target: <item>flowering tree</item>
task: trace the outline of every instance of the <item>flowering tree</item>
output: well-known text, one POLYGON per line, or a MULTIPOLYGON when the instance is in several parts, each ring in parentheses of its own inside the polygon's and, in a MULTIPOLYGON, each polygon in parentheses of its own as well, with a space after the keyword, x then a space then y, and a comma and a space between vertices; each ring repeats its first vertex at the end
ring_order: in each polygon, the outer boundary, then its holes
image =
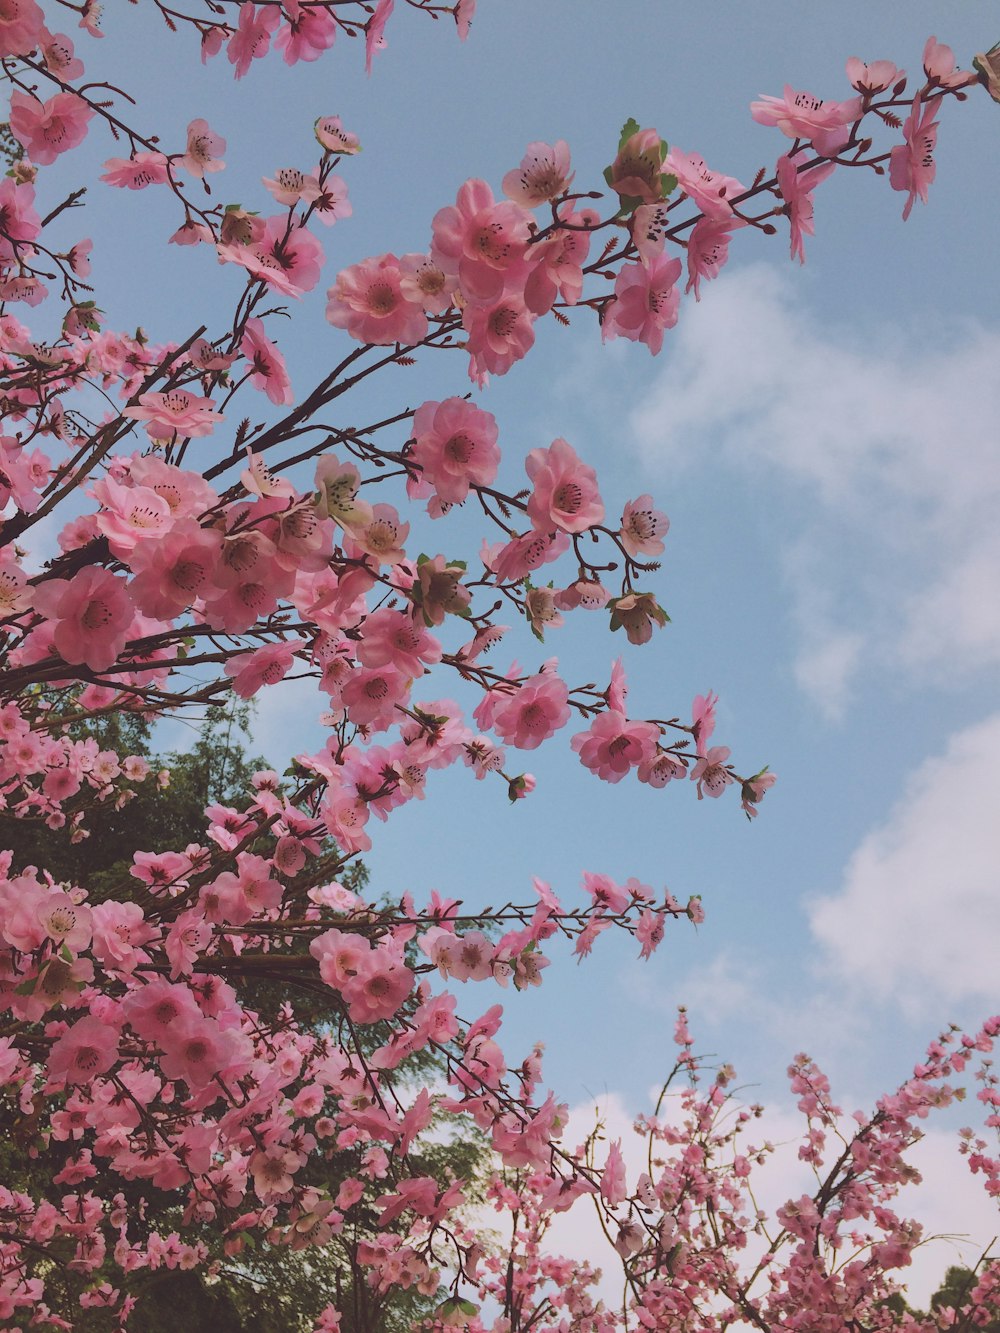
MULTIPOLYGON (((145 1274, 239 1262, 253 1244, 337 1254, 353 1296, 314 1312, 316 1329, 378 1328, 385 1297, 402 1289, 430 1299, 427 1327, 520 1329, 913 1327, 889 1300, 919 1233, 890 1207, 911 1172, 904 1157, 927 1110, 954 1097, 953 1077, 977 1059, 990 1130, 999 1096, 986 1063, 1000 1020, 971 1036, 943 1035, 907 1084, 846 1126, 816 1066, 801 1056, 791 1072, 806 1124, 802 1155, 817 1171, 816 1194, 788 1203, 772 1225, 757 1215, 749 1178, 768 1150, 743 1146, 751 1109, 730 1115, 727 1069, 703 1081, 683 1016, 678 1027, 679 1114, 647 1118, 648 1170, 630 1180, 620 1148, 562 1143, 565 1108, 541 1088, 538 1052, 510 1068, 498 1040, 501 1006, 467 1014, 452 983, 540 985, 547 939, 565 936, 582 958, 606 929, 628 932, 648 959, 673 921, 702 919, 701 903, 587 872, 578 904, 537 880, 531 898, 471 917, 456 900, 372 902, 342 880, 377 828, 453 764, 519 802, 535 784, 517 760, 571 726, 570 748, 595 778, 732 800, 752 819, 775 777, 714 744, 715 696, 646 719, 630 717, 621 663, 604 686, 567 683, 552 657, 533 670, 490 666, 485 654, 508 633, 497 616, 522 619, 540 641, 570 614, 602 612, 637 645, 666 623, 653 579, 669 523, 650 496, 604 497, 595 471, 561 438, 519 460, 501 457, 499 423, 461 383, 453 395, 348 427, 347 395, 390 367, 460 350, 478 390, 530 353, 538 320, 592 319, 604 339, 627 338, 658 352, 686 296, 718 276, 740 231, 788 234, 792 256, 804 260, 816 189, 839 170, 865 168, 902 194, 904 219, 933 182, 937 117, 978 82, 932 37, 915 82, 886 60, 847 62, 847 99, 827 103, 792 89, 752 104, 753 118, 784 136, 776 166, 745 185, 634 122, 625 124, 600 188, 577 188, 567 144, 533 143, 499 187, 469 179, 404 255, 380 254, 326 276, 332 369, 303 393, 276 342, 277 308, 317 288, 325 272, 318 231, 351 214, 344 172, 361 145, 338 115, 317 120, 315 164, 267 170, 268 215, 213 200, 227 145, 200 115, 181 144, 161 143, 126 90, 91 81, 61 18, 98 38, 99 5, 0 0, 0 56, 10 86, 9 173, 0 186, 0 332, 8 435, 0 436, 3 814, 82 842, 94 810, 125 806, 153 776, 143 755, 100 745, 85 725, 122 713, 153 722, 308 677, 316 682, 325 730, 287 772, 259 771, 237 804, 208 803, 200 837, 168 851, 136 847, 129 870, 98 889, 6 852, 0 889, 3 1107, 43 1168, 52 1144, 72 1145, 59 1170, 0 1194, 0 1316, 11 1325, 126 1325, 145 1274), (177 344, 138 334, 109 331, 88 284, 91 243, 75 224, 80 192, 48 196, 47 169, 94 134, 111 136, 101 181, 119 191, 160 190, 176 202, 175 245, 212 248, 233 277, 230 308, 177 344), (508 1229, 501 1252, 486 1246, 470 1209, 475 1186, 420 1151, 439 1111, 461 1115, 488 1137, 496 1165, 485 1192, 508 1229), (614 1312, 595 1299, 593 1271, 549 1254, 543 1241, 553 1215, 590 1194, 625 1269, 627 1301, 614 1312), (482 518, 482 545, 457 558, 448 513, 460 506, 482 518), (440 523, 444 552, 418 554, 409 538, 414 504, 440 523), (33 562, 24 546, 49 516, 59 516, 58 553, 33 562), (417 1053, 434 1054, 441 1082, 406 1076, 417 1053), (319 987, 333 1017, 321 1029, 302 1021, 319 987), (24 308, 60 318, 56 337, 31 330, 24 308), (163 1235, 153 1201, 175 1201, 177 1228, 163 1235), (262 981, 282 989, 280 1006, 258 1004, 262 981)), ((383 43, 394 0, 291 0, 182 6, 147 0, 176 36, 242 79, 257 60, 315 61, 343 35, 362 36, 369 68, 383 43)), ((475 0, 407 5, 468 35, 475 0)), ((992 1309, 1000 1269, 987 1263, 966 1294, 964 1318, 992 1309)), ((1000 1165, 971 1129, 964 1140, 971 1168, 997 1193, 1000 1165)))

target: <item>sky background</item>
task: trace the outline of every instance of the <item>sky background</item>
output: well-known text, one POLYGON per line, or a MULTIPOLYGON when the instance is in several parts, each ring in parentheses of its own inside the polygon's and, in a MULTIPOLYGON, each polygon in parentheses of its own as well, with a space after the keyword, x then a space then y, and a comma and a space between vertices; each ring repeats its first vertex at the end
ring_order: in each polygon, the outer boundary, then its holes
MULTIPOLYGON (((634 717, 685 714, 695 693, 721 695, 716 737, 745 774, 769 764, 780 779, 751 826, 735 798, 696 802, 693 783, 658 792, 629 780, 611 788, 585 773, 568 747, 571 728, 526 761, 539 780, 533 797, 510 808, 499 784, 475 783, 466 769, 432 777, 427 798, 396 812, 367 857, 375 894, 443 892, 470 905, 529 900, 533 873, 574 902, 583 869, 704 896, 705 925, 675 924, 652 962, 640 966, 632 942, 603 937, 582 967, 556 947, 542 989, 519 995, 475 989, 460 998, 470 1016, 502 998, 512 1063, 544 1040, 547 1081, 585 1117, 595 1097, 624 1126, 670 1063, 674 1006, 688 1004, 697 1048, 735 1064, 750 1096, 773 1103, 776 1136, 792 1128, 783 1070, 796 1051, 814 1054, 848 1110, 905 1079, 930 1038, 950 1020, 968 1027, 998 1008, 1000 733, 1000 568, 998 160, 999 109, 977 88, 966 105, 945 105, 930 203, 901 223, 903 197, 869 171, 839 171, 816 192, 816 231, 805 268, 789 262, 787 236, 736 235, 728 268, 697 305, 688 297, 659 358, 621 340, 602 348, 595 319, 539 323, 534 353, 477 397, 498 419, 512 490, 525 452, 563 435, 595 467, 613 518, 624 501, 650 490, 672 524, 657 591, 673 622, 643 649, 608 634, 605 616, 577 617, 541 645, 512 634, 497 663, 558 655, 565 679, 606 684, 612 660, 625 657, 634 717)), ((952 45, 963 66, 997 39, 995 5, 735 3, 687 6, 636 0, 483 0, 470 39, 402 9, 368 80, 361 43, 343 40, 315 66, 287 69, 271 57, 236 84, 223 58, 202 69, 185 34, 171 37, 146 6, 113 6, 103 43, 78 42, 92 78, 108 77, 141 97, 134 122, 159 132, 165 152, 181 149, 188 121, 201 115, 230 142, 225 173, 212 178, 217 199, 273 212, 259 179, 280 167, 313 165, 315 117, 339 113, 365 150, 342 167, 356 212, 321 237, 329 259, 324 281, 278 333, 297 392, 305 392, 350 346, 323 318, 324 294, 337 269, 375 253, 425 250, 433 215, 470 175, 498 185, 531 140, 568 140, 580 188, 597 188, 628 116, 748 184, 788 143, 751 120, 748 103, 786 83, 835 100, 849 95, 844 60, 888 58, 917 75, 928 34, 952 45)), ((199 323, 217 327, 241 284, 209 250, 161 246, 179 221, 166 194, 114 192, 95 185, 88 210, 65 218, 66 237, 94 236, 94 286, 112 327, 142 324, 154 340, 185 339, 199 323)), ((455 352, 379 378, 336 424, 355 424, 468 389, 464 354, 455 352)), ((274 764, 322 745, 318 696, 295 685, 263 693, 253 739, 274 764)), ((930 1140, 931 1222, 989 1240, 996 1228, 944 1134, 930 1140)), ((86 143, 43 176, 43 205, 124 150, 94 126, 86 143)), ((460 515, 428 530, 435 549, 455 555, 476 529, 460 515)), ((939 1275, 952 1253, 938 1251, 926 1272, 939 1275)))

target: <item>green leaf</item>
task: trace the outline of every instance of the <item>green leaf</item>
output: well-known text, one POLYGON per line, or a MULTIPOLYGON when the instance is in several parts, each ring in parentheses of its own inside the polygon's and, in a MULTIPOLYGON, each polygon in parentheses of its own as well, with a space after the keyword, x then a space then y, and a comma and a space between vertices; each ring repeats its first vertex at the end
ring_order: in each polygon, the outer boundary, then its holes
POLYGON ((635 119, 630 117, 624 124, 621 131, 618 148, 619 153, 627 142, 634 134, 638 133, 641 127, 635 119))

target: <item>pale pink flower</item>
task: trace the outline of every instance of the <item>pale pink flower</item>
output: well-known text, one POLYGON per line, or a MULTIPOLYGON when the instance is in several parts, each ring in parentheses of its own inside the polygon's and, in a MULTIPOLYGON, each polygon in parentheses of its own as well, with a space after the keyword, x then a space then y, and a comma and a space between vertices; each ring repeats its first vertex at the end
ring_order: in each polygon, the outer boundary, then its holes
POLYGON ((789 85, 785 85, 782 98, 762 94, 760 100, 751 103, 751 115, 757 123, 778 128, 790 139, 803 139, 813 142, 822 153, 834 141, 839 145, 847 140, 845 128, 860 118, 861 110, 861 98, 853 98, 843 102, 825 101, 808 92, 796 91, 789 85))
POLYGON ((544 637, 544 629, 549 628, 559 628, 565 622, 556 604, 556 593, 552 587, 534 587, 529 584, 525 596, 525 614, 534 635, 541 641, 544 637))
POLYGON ((362 150, 357 136, 343 128, 340 116, 319 117, 315 123, 314 132, 318 142, 324 150, 340 156, 357 154, 362 150))
POLYGON ((220 160, 226 149, 226 140, 212 131, 205 120, 198 118, 189 123, 187 134, 187 145, 185 153, 179 157, 179 164, 196 178, 203 179, 206 172, 211 173, 223 170, 226 164, 220 160))
POLYGON ((326 9, 315 7, 303 8, 299 0, 285 0, 284 9, 289 18, 287 24, 280 28, 275 39, 275 46, 282 51, 285 64, 291 65, 300 60, 312 62, 318 59, 323 52, 333 46, 337 33, 335 20, 326 9))
POLYGON ((168 167, 167 158, 161 152, 138 152, 128 159, 112 158, 104 163, 105 170, 100 179, 114 187, 138 190, 154 184, 165 184, 168 179, 168 167))
POLYGON ((532 208, 558 197, 567 191, 575 175, 570 170, 570 152, 566 142, 558 139, 553 146, 543 142, 530 142, 518 168, 508 171, 503 178, 502 189, 509 199, 527 208, 532 208))
POLYGON ((669 529, 669 520, 665 514, 653 507, 652 497, 648 494, 643 494, 634 501, 627 501, 623 511, 619 537, 626 552, 634 559, 659 555, 664 551, 663 537, 669 529))
POLYGON ((275 172, 274 178, 261 178, 263 183, 277 203, 290 208, 302 201, 311 202, 319 196, 320 185, 316 176, 311 173, 305 173, 295 168, 282 168, 275 172))
POLYGON ((473 179, 465 182, 458 192, 455 205, 440 209, 433 220, 431 256, 445 273, 456 276, 465 298, 481 304, 493 304, 504 292, 505 286, 523 270, 529 234, 527 213, 515 204, 495 201, 489 185, 481 180, 473 179))
POLYGON ((655 128, 638 129, 620 143, 615 159, 604 174, 608 184, 623 199, 638 200, 642 205, 655 203, 663 197, 665 180, 664 161, 666 147, 655 128))
POLYGON ((730 748, 717 746, 711 748, 699 758, 690 773, 690 779, 697 783, 698 799, 702 799, 705 794, 714 798, 720 797, 726 786, 734 781, 733 775, 726 769, 726 762, 730 755, 730 748))
POLYGON ((377 731, 385 730, 397 720, 397 708, 407 702, 412 680, 390 664, 375 668, 358 668, 350 673, 340 692, 341 703, 351 723, 377 731))
POLYGON ((602 324, 602 336, 605 341, 621 336, 634 341, 644 342, 655 356, 661 349, 664 329, 673 327, 678 319, 680 297, 676 284, 681 272, 681 261, 659 254, 647 264, 624 265, 616 280, 614 298, 606 309, 602 324))
POLYGON ((660 944, 664 936, 665 922, 663 915, 648 909, 642 912, 636 927, 636 939, 641 943, 640 957, 647 960, 660 944))
POLYGON ((567 533, 579 533, 603 521, 605 510, 598 489, 595 471, 581 461, 569 443, 560 437, 549 448, 531 450, 525 461, 525 468, 533 487, 526 508, 535 530, 546 531, 554 528, 567 533))
POLYGON ((96 519, 97 528, 107 538, 113 554, 119 558, 127 560, 139 541, 159 537, 172 526, 172 516, 167 500, 144 486, 127 487, 119 484, 107 476, 96 482, 91 492, 103 507, 96 519))
POLYGON ((400 281, 402 293, 407 300, 418 305, 427 313, 441 313, 453 306, 457 280, 456 276, 449 277, 428 255, 415 253, 402 256, 399 261, 401 277, 400 281))
POLYGON ((637 775, 639 780, 657 789, 661 788, 674 779, 683 779, 687 772, 685 764, 674 755, 668 752, 658 752, 640 764, 637 775))
POLYGON ((814 235, 814 208, 812 190, 834 172, 835 164, 828 162, 799 171, 794 160, 786 155, 779 159, 777 165, 777 180, 790 222, 790 253, 792 258, 798 257, 801 264, 805 262, 804 235, 814 235))
POLYGON ((56 1084, 90 1083, 95 1077, 108 1071, 118 1059, 118 1035, 115 1028, 97 1017, 87 1016, 79 1020, 54 1042, 48 1057, 47 1069, 50 1080, 56 1084))
POLYGON ((741 790, 741 799, 742 807, 748 818, 755 818, 758 813, 757 807, 766 793, 777 781, 777 775, 765 769, 752 778, 743 782, 741 790))
POLYGON ((462 504, 467 497, 470 485, 489 486, 496 478, 500 457, 497 441, 498 430, 495 417, 461 398, 450 398, 441 402, 426 402, 417 409, 413 421, 414 442, 409 456, 421 468, 421 477, 432 485, 442 501, 451 504, 462 504))
POLYGON ((322 512, 344 527, 352 530, 363 528, 373 520, 372 506, 355 498, 361 480, 359 471, 353 463, 340 461, 332 454, 325 454, 318 459, 315 480, 322 512))
POLYGON ((694 291, 695 299, 700 301, 700 284, 702 279, 714 280, 728 260, 729 244, 733 230, 746 225, 742 220, 734 218, 727 223, 714 221, 706 217, 697 222, 688 237, 687 246, 687 261, 688 279, 685 292, 694 291))
MULTIPOLYGON (((73 41, 64 33, 50 34, 43 28, 41 43, 41 53, 47 69, 64 82, 79 78, 84 74, 84 64, 75 57, 73 41)), ((16 4, 23 7, 25 0, 15 0, 16 4)))
POLYGON ((860 93, 872 95, 886 90, 906 74, 892 62, 887 60, 878 60, 867 64, 856 57, 850 57, 846 63, 846 75, 852 86, 860 93))
POLYGON ((936 145, 938 122, 933 119, 936 107, 935 101, 923 105, 917 97, 903 127, 905 143, 892 148, 890 155, 890 185, 895 190, 909 193, 902 216, 906 221, 917 197, 926 204, 930 185, 934 180, 937 168, 932 156, 936 145))
POLYGON ((927 39, 923 54, 923 66, 928 79, 935 85, 950 89, 961 88, 976 80, 975 74, 957 69, 953 51, 950 47, 937 41, 936 37, 932 36, 927 39))
POLYGON ((426 625, 440 625, 448 614, 463 616, 467 614, 471 599, 471 592, 461 583, 465 572, 464 565, 450 565, 442 554, 429 559, 425 558, 418 560, 418 579, 413 588, 412 594, 426 625))
POLYGON ((353 207, 348 197, 347 183, 338 175, 330 174, 324 180, 315 199, 312 203, 312 214, 320 219, 326 227, 332 226, 336 221, 353 215, 353 207))
POLYGON ((50 165, 60 154, 77 146, 86 136, 88 124, 93 114, 92 110, 83 100, 72 93, 60 92, 44 103, 16 89, 11 93, 9 122, 11 134, 22 144, 31 160, 38 165, 50 165))
POLYGON ((329 289, 326 316, 327 320, 336 327, 343 328, 358 341, 376 345, 390 345, 394 343, 417 344, 426 336, 428 329, 427 319, 421 305, 408 299, 401 286, 402 275, 397 257, 391 253, 367 259, 338 273, 335 285, 329 289))
POLYGON ((707 218, 725 222, 733 220, 731 200, 745 193, 745 187, 736 179, 710 169, 706 165, 704 159, 695 153, 684 153, 673 146, 668 152, 664 165, 667 170, 677 177, 679 186, 707 218))
POLYGON ((410 525, 401 520, 397 510, 389 504, 379 503, 372 507, 370 520, 362 526, 351 527, 351 540, 363 551, 371 556, 381 565, 396 565, 406 557, 403 545, 407 538, 410 525))
POLYGON ((278 405, 290 405, 294 400, 284 358, 276 346, 267 339, 262 319, 252 318, 247 321, 240 349, 241 353, 251 364, 250 380, 254 387, 264 392, 272 402, 278 405))
POLYGON ((426 665, 441 660, 441 643, 410 615, 390 608, 383 608, 368 616, 363 625, 363 635, 357 647, 357 654, 363 665, 373 668, 390 665, 406 675, 416 678, 424 674, 426 665))
POLYGON ((599 610, 604 608, 610 599, 610 593, 599 582, 588 579, 577 579, 566 588, 556 592, 555 605, 561 610, 573 610, 579 608, 586 610, 599 610))
POLYGON ((649 760, 655 752, 660 732, 657 724, 630 721, 623 713, 609 709, 596 717, 588 730, 573 736, 570 746, 579 754, 581 763, 603 780, 613 783, 620 781, 630 770, 649 760))
POLYGON ((458 0, 453 11, 460 40, 466 40, 475 14, 477 0, 458 0))
POLYGON ((367 75, 371 74, 372 63, 375 53, 384 50, 387 44, 384 35, 384 31, 388 20, 393 13, 395 0, 379 0, 376 9, 365 26, 366 70, 367 75))
POLYGON ((45 38, 44 15, 35 0, 5 0, 0 6, 0 57, 27 55, 33 51, 45 38))
POLYGON ((93 671, 107 670, 114 664, 126 642, 134 616, 134 607, 124 581, 103 568, 91 565, 80 571, 69 580, 49 579, 37 585, 34 592, 34 610, 50 622, 55 650, 70 664, 85 664, 93 671))
POLYGON ((568 688, 559 676, 549 670, 526 679, 518 690, 497 708, 493 720, 493 727, 507 743, 521 749, 535 749, 569 721, 568 688))
POLYGON ((237 28, 230 38, 227 49, 227 57, 235 67, 235 78, 242 78, 248 71, 253 60, 261 58, 268 53, 272 34, 280 21, 280 9, 276 6, 266 5, 258 6, 249 0, 240 6, 237 28))
POLYGON ((150 438, 156 441, 168 441, 176 437, 202 437, 211 433, 216 422, 224 420, 223 414, 214 411, 214 401, 191 393, 184 389, 174 389, 167 392, 141 393, 136 404, 122 410, 122 416, 143 422, 150 438))
POLYGON ((716 708, 719 701, 718 695, 710 691, 704 696, 696 696, 692 704, 692 731, 698 756, 704 756, 706 752, 706 744, 714 732, 716 721, 716 708))

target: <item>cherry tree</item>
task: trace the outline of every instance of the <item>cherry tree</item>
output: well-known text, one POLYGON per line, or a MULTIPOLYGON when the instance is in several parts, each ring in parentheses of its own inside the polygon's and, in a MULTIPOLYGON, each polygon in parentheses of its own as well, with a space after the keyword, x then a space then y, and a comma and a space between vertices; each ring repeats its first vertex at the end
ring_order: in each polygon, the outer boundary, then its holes
MULTIPOLYGON (((776 777, 715 741, 716 696, 666 701, 659 717, 632 717, 622 662, 600 684, 566 681, 554 656, 531 668, 496 661, 510 619, 545 643, 569 616, 600 618, 634 645, 652 642, 667 620, 655 577, 669 522, 650 494, 611 496, 565 438, 514 457, 482 391, 531 353, 538 321, 589 320, 597 337, 643 342, 652 354, 749 232, 773 236, 802 262, 819 187, 850 168, 899 193, 904 220, 929 194, 939 118, 996 81, 991 53, 970 73, 932 36, 915 79, 887 59, 849 60, 839 102, 791 88, 753 103, 752 118, 775 131, 776 164, 743 183, 631 120, 610 143, 604 180, 578 181, 566 142, 531 144, 498 184, 471 178, 417 231, 408 254, 378 254, 334 272, 325 265, 325 230, 350 215, 349 170, 360 145, 347 116, 320 116, 312 164, 262 165, 266 210, 227 203, 217 189, 228 146, 202 114, 174 144, 144 122, 140 89, 87 81, 87 45, 101 34, 98 4, 0 0, 0 57, 10 89, 7 175, 0 186, 0 352, 3 358, 0 776, 3 813, 81 843, 93 810, 126 806, 155 776, 144 755, 99 746, 88 725, 124 713, 154 723, 309 678, 317 690, 316 745, 282 773, 259 770, 238 804, 208 804, 197 840, 166 852, 137 848, 129 871, 98 892, 0 852, 1 1083, 5 1117, 28 1142, 39 1167, 33 1189, 0 1189, 0 1316, 10 1327, 67 1326, 98 1311, 108 1328, 127 1327, 141 1276, 157 1269, 236 1266, 249 1245, 335 1250, 354 1281, 352 1307, 316 1310, 315 1329, 378 1328, 380 1299, 411 1290, 433 1302, 425 1328, 518 1329, 927 1328, 891 1301, 920 1232, 892 1206, 913 1172, 904 1156, 928 1111, 953 1101, 962 1071, 976 1071, 987 1122, 962 1140, 970 1168, 999 1192, 997 1086, 988 1061, 1000 1019, 969 1036, 946 1031, 903 1086, 846 1122, 821 1072, 803 1055, 790 1070, 817 1190, 762 1218, 751 1185, 769 1147, 750 1143, 755 1110, 733 1105, 730 1070, 701 1068, 682 1013, 663 1112, 643 1119, 648 1169, 631 1179, 619 1144, 563 1142, 566 1108, 542 1084, 539 1052, 509 1063, 494 988, 540 986, 553 936, 587 956, 605 930, 625 932, 648 959, 671 927, 703 920, 701 902, 587 870, 579 896, 537 880, 521 900, 474 914, 452 898, 373 900, 344 881, 381 826, 452 765, 514 802, 531 798, 530 751, 559 743, 598 780, 669 788, 662 800, 714 799, 753 820, 776 777), (175 207, 174 245, 214 251, 231 280, 229 305, 180 341, 157 342, 155 307, 141 332, 112 331, 89 283, 92 243, 80 221, 81 189, 58 190, 77 146, 99 135, 108 142, 101 189, 161 192, 175 207), (589 1194, 624 1271, 625 1304, 606 1309, 590 1268, 548 1250, 551 1219, 589 1194), (350 394, 389 369, 457 354, 468 368, 450 396, 356 420, 350 394), (421 1168, 420 1144, 445 1111, 485 1134, 496 1166, 485 1184, 421 1168), (325 285, 331 369, 306 391, 285 358, 291 341, 280 315, 325 285), (480 1192, 507 1230, 498 1250, 482 1240, 480 1192), (480 523, 477 547, 456 552, 455 510, 480 523), (176 1201, 180 1224, 164 1235, 145 1196, 176 1201), (410 540, 418 509, 442 536, 430 555, 410 540), (320 1029, 301 1020, 318 990, 335 1017, 320 1029), (34 537, 52 516, 59 551, 32 556, 34 537), (432 1055, 440 1078, 413 1081, 409 1060, 432 1055), (283 990, 273 1013, 253 1001, 262 980, 283 990), (66 1302, 51 1309, 45 1282, 57 1270, 66 1302)), ((145 1, 164 20, 164 52, 242 80, 257 62, 351 58, 334 44, 355 36, 373 69, 394 0, 145 1)), ((995 1306, 1000 1267, 986 1260, 955 1319, 984 1323, 995 1306)), ((416 14, 468 38, 476 3, 406 0, 416 14)))

